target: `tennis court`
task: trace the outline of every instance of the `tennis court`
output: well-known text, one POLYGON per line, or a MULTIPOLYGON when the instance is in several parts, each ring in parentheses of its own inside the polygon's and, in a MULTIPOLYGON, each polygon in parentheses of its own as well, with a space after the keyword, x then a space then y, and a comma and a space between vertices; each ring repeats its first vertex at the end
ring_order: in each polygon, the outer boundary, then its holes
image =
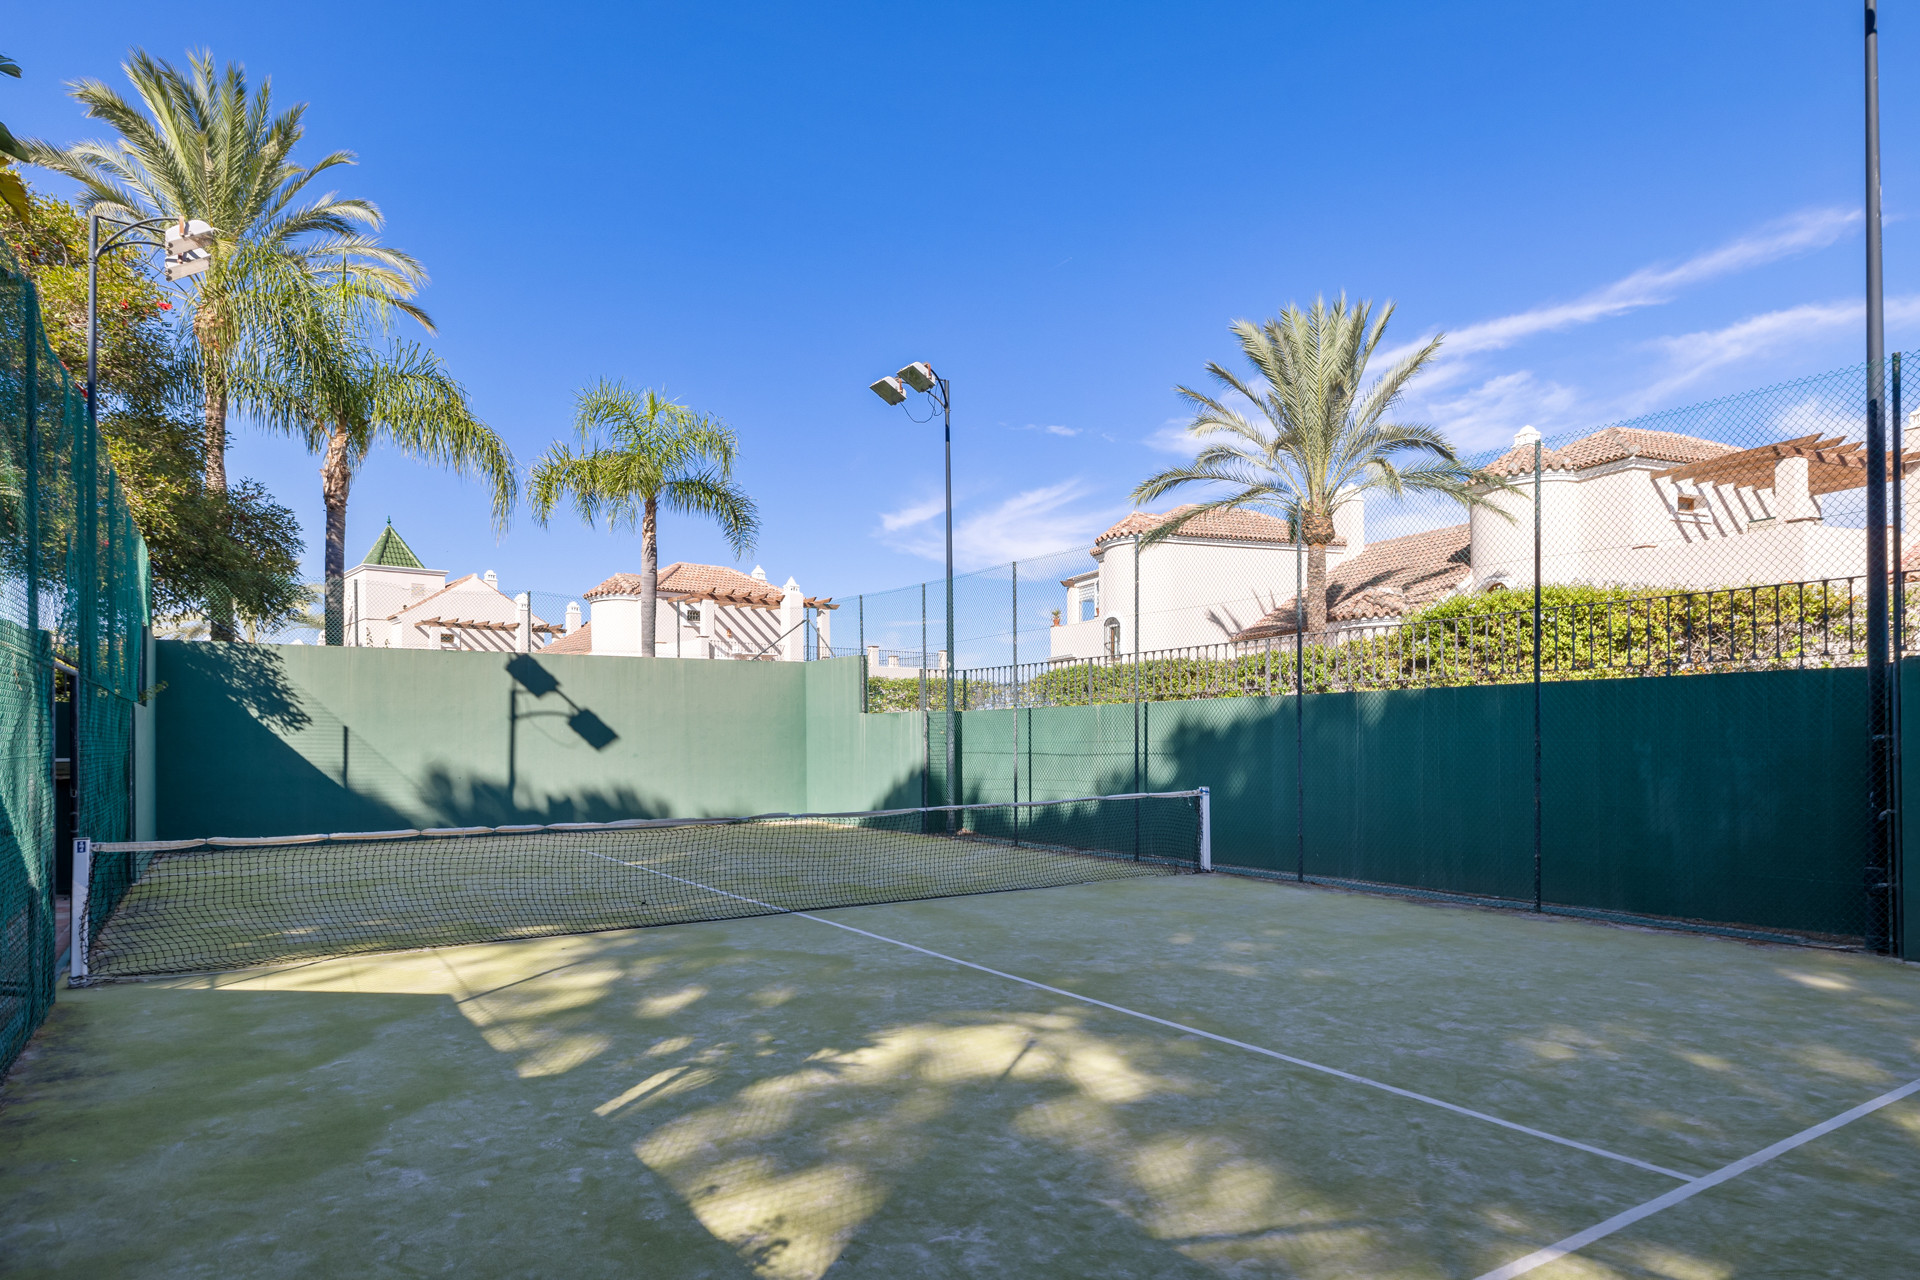
POLYGON ((13 1077, 0 1123, 0 1269, 19 1275, 1222 1276, 1898 1276, 1920 1252, 1920 990, 1909 967, 1871 957, 1397 900, 1216 874, 1134 877, 1061 887, 330 959, 272 969, 103 985, 65 995, 13 1077))

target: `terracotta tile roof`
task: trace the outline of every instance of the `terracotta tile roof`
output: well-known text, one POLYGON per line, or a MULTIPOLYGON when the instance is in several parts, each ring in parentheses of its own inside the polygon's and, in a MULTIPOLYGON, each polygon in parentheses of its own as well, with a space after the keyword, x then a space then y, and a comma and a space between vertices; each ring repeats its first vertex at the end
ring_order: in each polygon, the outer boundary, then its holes
MULTIPOLYGON (((676 562, 658 570, 657 589, 663 598, 681 598, 724 592, 730 602, 778 608, 785 594, 780 589, 729 567, 676 562)), ((642 577, 636 573, 616 573, 586 593, 587 600, 613 595, 637 595, 641 591, 642 577)))
MULTIPOLYGON (((1398 617, 1453 594, 1470 576, 1470 525, 1462 524, 1377 542, 1354 558, 1328 572, 1329 622, 1348 622, 1398 617)), ((1294 634, 1297 603, 1290 597, 1256 623, 1231 637, 1237 642, 1294 634)))
MULTIPOLYGON (((1234 510, 1207 513, 1188 522, 1177 535, 1237 541, 1286 544, 1292 541, 1287 521, 1253 511, 1234 510)), ((1182 513, 1193 510, 1197 504, 1184 504, 1166 513, 1133 512, 1096 537, 1095 545, 1150 532, 1182 513)))
MULTIPOLYGON (((1735 446, 1678 433, 1623 426, 1608 427, 1557 449, 1542 449, 1543 470, 1580 470, 1630 458, 1672 463, 1705 461, 1739 451, 1735 446)), ((1516 445, 1485 469, 1501 476, 1531 475, 1533 468, 1532 446, 1516 445)))
POLYGON ((590 654, 592 650, 590 633, 591 623, 587 622, 572 632, 559 636, 539 652, 551 654, 590 654))
MULTIPOLYGON (((677 562, 658 570, 657 591, 661 599, 715 599, 718 603, 765 609, 780 609, 785 597, 783 589, 728 567, 677 562)), ((584 594, 588 600, 611 595, 638 595, 643 587, 641 574, 616 573, 584 594)), ((830 599, 807 596, 803 602, 808 607, 831 610, 839 608, 830 599)))

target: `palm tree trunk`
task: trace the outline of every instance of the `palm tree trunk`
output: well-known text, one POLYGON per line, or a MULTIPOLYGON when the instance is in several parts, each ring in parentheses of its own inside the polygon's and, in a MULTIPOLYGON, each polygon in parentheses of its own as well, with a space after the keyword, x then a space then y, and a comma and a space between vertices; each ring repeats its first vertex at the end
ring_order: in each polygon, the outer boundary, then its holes
POLYGON ((655 657, 655 635, 657 604, 657 497, 649 495, 645 500, 641 530, 642 556, 641 609, 641 656, 655 657))
POLYGON ((1316 636, 1326 629, 1328 612, 1327 589, 1327 546, 1336 534, 1331 514, 1308 505, 1301 518, 1301 534, 1307 545, 1306 604, 1308 636, 1316 636))
POLYGON ((336 646, 344 644, 344 590, 346 517, 349 491, 352 476, 349 459, 349 434, 343 426, 337 425, 328 440, 321 471, 325 509, 324 579, 325 599, 325 644, 336 646))
MULTIPOLYGON (((203 442, 203 488, 210 493, 224 493, 227 488, 225 461, 227 401, 227 386, 218 370, 220 355, 210 312, 202 310, 196 317, 195 325, 201 345, 205 379, 203 442)), ((230 594, 217 589, 207 603, 209 637, 216 641, 231 641, 235 639, 233 598, 230 594)))
POLYGON ((225 457, 228 398, 225 386, 209 373, 205 399, 203 439, 204 455, 203 485, 207 491, 224 492, 227 487, 225 457))
POLYGON ((1327 550, 1324 542, 1310 542, 1307 551, 1306 588, 1307 608, 1307 628, 1309 636, 1317 636, 1326 629, 1328 611, 1327 588, 1327 550))

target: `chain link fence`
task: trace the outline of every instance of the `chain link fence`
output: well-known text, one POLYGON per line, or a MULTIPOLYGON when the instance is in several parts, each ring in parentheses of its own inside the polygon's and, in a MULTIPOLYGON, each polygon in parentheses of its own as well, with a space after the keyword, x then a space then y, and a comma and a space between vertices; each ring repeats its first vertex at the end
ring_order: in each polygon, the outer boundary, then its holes
MULTIPOLYGON (((1867 674, 1879 620, 1883 656, 1912 652, 1914 624, 1904 569, 1886 572, 1887 613, 1871 609, 1867 368, 1855 367, 1590 430, 1518 434, 1512 445, 1472 460, 1487 478, 1471 508, 1365 495, 1342 510, 1324 555, 1325 623, 1303 625, 1316 549, 1299 544, 1284 520, 1248 513, 1198 519, 1164 542, 1147 537, 1168 512, 1130 515, 1087 547, 955 577, 952 766, 948 767, 944 581, 842 599, 856 613, 870 712, 926 712, 929 803, 1034 799, 1226 783, 1221 860, 1257 872, 1707 929, 1884 948, 1894 936, 1894 887, 1878 856, 1869 778, 1897 778, 1898 762, 1872 751, 1867 674)), ((1884 375, 1893 424, 1882 492, 1887 565, 1903 566, 1908 487, 1898 355, 1884 375)), ((1897 681, 1886 714, 1897 724, 1897 681)))
MULTIPOLYGON (((132 750, 135 708, 141 698, 149 594, 146 549, 87 413, 85 401, 45 339, 36 291, 13 259, 0 249, 0 550, 0 858, 0 1071, 11 1062, 52 1002, 57 957, 56 888, 63 871, 59 837, 63 829, 105 840, 128 840, 133 834, 132 750), (56 766, 56 738, 65 752, 56 766)), ((110 860, 95 869, 92 914, 97 924, 116 905, 135 868, 110 860)))

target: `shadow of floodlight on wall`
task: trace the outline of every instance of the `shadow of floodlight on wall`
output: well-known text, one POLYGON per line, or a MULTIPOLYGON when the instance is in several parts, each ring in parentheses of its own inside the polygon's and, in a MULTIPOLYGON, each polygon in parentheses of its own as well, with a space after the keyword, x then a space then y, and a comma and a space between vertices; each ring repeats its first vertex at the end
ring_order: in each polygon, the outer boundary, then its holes
POLYGON ((515 720, 549 716, 563 716, 570 729, 596 751, 601 751, 619 739, 619 735, 592 710, 580 706, 560 690, 560 680, 530 655, 516 654, 507 661, 506 670, 520 688, 537 700, 556 693, 566 704, 569 711, 520 711, 516 705, 513 712, 515 720))

